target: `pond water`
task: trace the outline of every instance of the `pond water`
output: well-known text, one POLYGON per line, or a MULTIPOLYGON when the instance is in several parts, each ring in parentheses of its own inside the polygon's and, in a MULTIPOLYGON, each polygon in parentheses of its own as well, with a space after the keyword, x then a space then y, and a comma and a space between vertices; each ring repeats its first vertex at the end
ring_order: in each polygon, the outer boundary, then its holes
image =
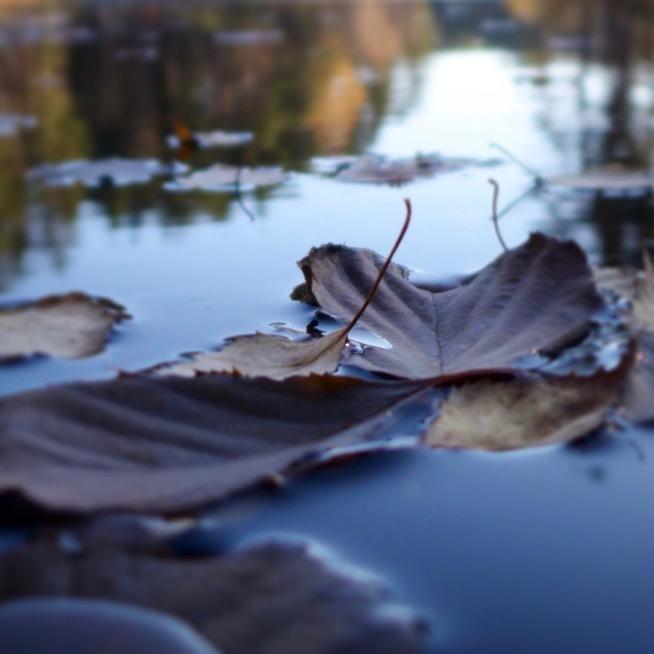
MULTIPOLYGON (((134 319, 121 325, 102 354, 81 361, 31 360, 0 369, 1 395, 57 382, 110 377, 117 370, 136 370, 219 344, 226 336, 263 330, 278 322, 303 329, 314 313, 287 298, 301 277, 295 262, 313 246, 332 241, 387 252, 404 218, 403 198, 412 199, 415 220, 395 259, 425 276, 444 278, 475 271, 501 252, 490 222, 492 176, 501 184, 502 232, 509 245, 518 245, 534 230, 578 241, 596 264, 636 264, 654 236, 650 195, 609 196, 533 189, 534 177, 490 145, 497 142, 544 177, 580 171, 609 162, 649 169, 653 150, 654 5, 650 2, 493 0, 250 2, 49 2, 0 0, 0 297, 3 305, 76 289, 124 304, 134 319), (38 164, 112 157, 173 161, 176 153, 165 144, 173 118, 198 131, 252 131, 253 141, 227 149, 203 149, 184 158, 193 170, 215 163, 282 166, 290 174, 284 184, 240 193, 170 192, 160 176, 144 183, 116 185, 103 176, 98 187, 50 187, 26 174, 38 164), (312 160, 370 152, 393 158, 432 153, 499 163, 473 166, 399 186, 346 183, 313 171, 312 160)), ((507 455, 418 452, 377 456, 303 479, 273 499, 253 497, 220 515, 240 537, 289 532, 319 539, 346 558, 390 578, 405 602, 420 608, 432 624, 435 644, 446 652, 614 653, 654 651, 652 576, 649 572, 654 542, 647 501, 654 490, 652 433, 634 430, 578 448, 552 448, 507 455)))

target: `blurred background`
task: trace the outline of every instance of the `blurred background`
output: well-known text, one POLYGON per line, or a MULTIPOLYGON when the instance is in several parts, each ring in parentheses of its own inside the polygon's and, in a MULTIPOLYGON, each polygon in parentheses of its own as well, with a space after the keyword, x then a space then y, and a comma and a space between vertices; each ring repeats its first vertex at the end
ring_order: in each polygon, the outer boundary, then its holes
POLYGON ((490 227, 490 175, 502 184, 501 206, 515 205, 502 219, 506 238, 515 246, 534 228, 580 241, 597 264, 637 264, 654 237, 650 192, 641 188, 618 193, 532 192, 533 176, 489 145, 498 142, 542 176, 579 173, 610 162, 645 171, 651 167, 654 119, 654 2, 650 0, 291 0, 205 1, 0 0, 0 300, 9 303, 73 289, 113 297, 136 315, 119 351, 76 365, 51 362, 12 368, 12 390, 56 379, 105 374, 109 369, 147 365, 187 350, 214 345, 225 336, 282 321, 301 327, 307 314, 287 304, 287 292, 298 279, 295 263, 312 245, 331 240, 386 250, 402 217, 402 197, 412 197, 417 219, 397 259, 417 269, 438 276, 467 272, 484 265, 499 252, 490 227), (26 174, 39 164, 108 158, 154 158, 167 165, 177 158, 197 171, 213 163, 282 166, 291 176, 285 184, 248 192, 168 192, 158 177, 146 183, 49 186, 26 174), (398 187, 346 184, 315 172, 315 158, 367 153, 403 158, 436 152, 445 156, 503 160, 491 170, 479 166, 398 187), (194 131, 252 131, 253 141, 238 147, 181 154, 165 144, 174 120, 194 131))

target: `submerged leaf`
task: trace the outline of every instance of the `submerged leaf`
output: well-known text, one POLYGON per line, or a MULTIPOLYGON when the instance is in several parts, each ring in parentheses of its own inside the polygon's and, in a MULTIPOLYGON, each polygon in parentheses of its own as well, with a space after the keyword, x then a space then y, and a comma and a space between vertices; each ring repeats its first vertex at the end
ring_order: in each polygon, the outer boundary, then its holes
POLYGON ((495 450, 509 450, 569 441, 586 435, 603 425, 621 397, 626 368, 613 373, 599 374, 589 378, 577 377, 555 378, 533 380, 517 379, 506 381, 482 381, 455 388, 442 406, 440 416, 427 432, 425 439, 430 446, 495 450))
MULTIPOLYGON (((445 292, 434 292, 414 286, 398 268, 389 270, 358 324, 391 343, 391 348, 366 347, 363 354, 351 353, 347 363, 369 370, 406 378, 432 378, 445 375, 474 376, 492 371, 512 369, 520 365, 520 359, 539 351, 555 351, 577 340, 587 332, 593 315, 603 306, 584 253, 575 243, 559 241, 536 233, 521 247, 506 252, 464 284, 445 292)), ((363 295, 379 272, 381 258, 371 251, 337 246, 324 246, 313 250, 300 264, 310 293, 324 310, 339 318, 347 319, 361 306, 363 295)))
POLYGON ((279 185, 287 180, 287 175, 281 167, 264 167, 256 168, 244 167, 240 168, 221 164, 215 164, 206 169, 195 171, 187 175, 178 177, 173 181, 164 185, 165 189, 171 191, 185 191, 198 190, 208 192, 229 192, 251 190, 262 187, 279 185))
POLYGON ((46 297, 38 301, 9 308, 0 308, 0 359, 14 359, 39 354, 71 359, 87 357, 102 351, 109 333, 115 324, 129 317, 123 307, 107 299, 92 297, 82 293, 70 293, 66 295, 46 297))
POLYGON ((332 654, 338 652, 373 652, 377 654, 415 654, 428 651, 424 625, 413 611, 396 603, 385 586, 364 571, 340 567, 327 557, 302 543, 268 542, 217 557, 189 560, 130 553, 118 548, 83 547, 81 555, 71 555, 46 542, 36 542, 11 551, 0 557, 0 602, 25 597, 55 597, 100 598, 154 609, 183 619, 224 654, 332 654))
POLYGON ((387 412, 424 388, 421 384, 375 383, 340 377, 293 378, 283 382, 227 376, 200 377, 195 379, 159 378, 134 376, 103 383, 62 385, 0 399, 0 499, 10 500, 16 494, 47 510, 83 513, 113 509, 133 511, 178 512, 214 502, 278 473, 285 473, 291 465, 334 448, 352 445, 372 447, 379 446, 378 427, 388 419, 387 412))

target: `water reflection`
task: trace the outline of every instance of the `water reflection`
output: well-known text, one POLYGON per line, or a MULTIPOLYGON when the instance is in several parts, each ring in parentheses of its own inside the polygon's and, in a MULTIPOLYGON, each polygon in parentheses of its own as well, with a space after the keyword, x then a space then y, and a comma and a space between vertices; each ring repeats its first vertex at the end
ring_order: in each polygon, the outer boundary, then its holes
MULTIPOLYGON (((652 161, 652 53, 654 45, 654 3, 649 0, 618 2, 611 0, 479 0, 433 0, 328 2, 181 2, 101 3, 86 1, 0 0, 0 288, 31 294, 46 288, 44 256, 50 274, 66 270, 73 286, 86 287, 79 253, 93 247, 89 229, 138 231, 156 221, 164 230, 203 222, 276 216, 279 240, 285 238, 278 212, 291 201, 310 213, 314 204, 304 191, 312 186, 296 175, 288 186, 247 195, 162 192, 160 180, 128 188, 48 189, 26 182, 25 172, 40 163, 115 156, 171 160, 175 153, 165 145, 173 118, 205 133, 216 129, 254 132, 254 140, 235 148, 196 150, 187 161, 196 170, 220 161, 232 165, 280 165, 291 171, 309 172, 312 157, 374 151, 391 156, 414 156, 417 152, 489 158, 488 142, 499 141, 546 175, 581 171, 610 161, 647 169, 652 161), (30 286, 34 257, 38 258, 41 278, 30 286), (8 128, 12 116, 26 119, 8 128)), ((515 206, 506 221, 522 221, 516 236, 534 227, 581 241, 596 259, 608 264, 639 263, 641 247, 652 242, 652 207, 650 197, 617 197, 538 193, 515 206)), ((459 206, 459 213, 477 217, 488 213, 486 181, 470 173, 468 185, 435 186, 414 185, 406 192, 433 205, 459 206)), ((335 187, 327 202, 333 215, 344 211, 337 197, 349 197, 355 214, 365 202, 375 212, 386 196, 376 189, 358 197, 356 190, 335 187)), ((509 164, 498 174, 507 203, 527 190, 532 180, 509 164)), ((460 247, 460 236, 452 229, 436 234, 454 252, 460 247)), ((381 227, 371 222, 356 229, 372 234, 381 227)), ((410 258, 420 266, 424 257, 416 245, 410 258)), ((470 265, 482 265, 486 259, 471 257, 470 265)), ((446 272, 460 273, 451 259, 446 272)), ((293 260, 303 252, 292 250, 286 255, 293 260)))
MULTIPOLYGON (((74 158, 113 156, 167 156, 163 144, 172 117, 182 119, 197 129, 246 129, 255 132, 256 144, 247 154, 250 164, 275 163, 301 170, 313 154, 355 151, 366 147, 386 109, 389 98, 389 71, 398 57, 410 62, 424 54, 436 41, 435 24, 425 3, 388 4, 367 0, 361 2, 312 5, 297 4, 169 3, 108 4, 86 3, 32 3, 27 13, 4 3, 0 38, 0 110, 34 116, 39 123, 35 133, 0 139, 0 156, 4 172, 0 189, 2 280, 20 273, 19 259, 26 247, 34 246, 24 215, 29 204, 22 173, 36 161, 58 162, 74 158)), ((50 193, 35 199, 55 220, 72 218, 83 193, 50 193)), ((164 222, 185 223, 196 210, 173 198, 162 199, 154 188, 147 205, 160 207, 164 222)), ((145 193, 126 190, 103 195, 105 213, 114 217, 120 209, 142 204, 145 193)), ((199 209, 221 218, 227 213, 227 197, 202 198, 199 209)), ((197 161, 205 164, 215 153, 197 161)))

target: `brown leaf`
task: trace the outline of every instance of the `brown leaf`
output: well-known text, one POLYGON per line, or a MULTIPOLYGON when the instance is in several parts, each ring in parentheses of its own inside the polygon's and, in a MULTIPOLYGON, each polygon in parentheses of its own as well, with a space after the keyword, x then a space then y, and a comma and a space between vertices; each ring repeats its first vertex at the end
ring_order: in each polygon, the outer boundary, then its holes
MULTIPOLYGON (((467 282, 449 291, 433 292, 417 287, 402 275, 390 269, 358 324, 388 341, 391 348, 366 347, 364 354, 352 354, 347 363, 369 370, 412 379, 452 375, 475 376, 499 369, 513 369, 521 358, 536 351, 556 350, 576 340, 588 330, 592 316, 603 304, 584 254, 575 243, 559 241, 537 233, 525 244, 502 255, 467 282)), ((311 292, 323 309, 337 317, 347 319, 361 305, 363 294, 377 274, 381 263, 379 256, 368 250, 331 246, 324 246, 313 250, 300 264, 311 292)))
POLYGON ((422 384, 400 383, 375 383, 340 377, 307 377, 278 382, 262 378, 250 380, 231 376, 217 376, 192 379, 128 377, 105 383, 63 385, 0 399, 0 499, 24 498, 45 510, 81 513, 117 509, 170 513, 186 510, 217 501, 311 457, 334 448, 352 445, 379 447, 378 427, 388 419, 387 412, 421 390, 422 384))
POLYGON ((634 367, 629 378, 624 404, 626 417, 637 422, 649 422, 654 420, 654 272, 651 260, 646 253, 644 261, 645 272, 643 276, 638 279, 632 305, 631 324, 637 340, 637 350, 634 367))
POLYGON ((44 541, 16 549, 0 557, 0 602, 25 597, 58 597, 101 598, 150 608, 182 618, 225 654, 328 654, 336 652, 373 652, 377 654, 416 654, 427 651, 425 629, 415 614, 391 601, 387 588, 360 571, 353 577, 303 544, 265 543, 219 557, 194 560, 183 560, 129 553, 119 548, 90 547, 75 555, 66 554, 59 548, 44 541))
POLYGON ((0 309, 0 359, 12 359, 39 354, 71 359, 87 357, 102 351, 109 333, 115 324, 129 317, 123 307, 107 299, 91 297, 82 293, 70 293, 66 295, 46 297, 38 301, 10 308, 0 309))
POLYGON ((260 334, 233 338, 219 352, 195 355, 182 363, 160 366, 159 373, 190 376, 196 372, 222 372, 236 370, 247 376, 261 375, 279 379, 295 375, 332 372, 342 360, 348 333, 356 323, 390 342, 391 348, 366 347, 363 355, 346 353, 347 363, 361 368, 402 378, 417 379, 455 378, 509 372, 519 365, 519 359, 536 351, 553 351, 579 339, 588 330, 592 316, 603 304, 584 254, 575 243, 563 242, 536 233, 525 245, 504 254, 472 278, 447 291, 418 287, 409 280, 407 270, 368 250, 329 245, 314 249, 300 264, 307 282, 300 295, 313 300, 334 316, 351 321, 346 327, 319 339, 292 341, 281 336, 260 334))
POLYGON ((348 328, 343 328, 319 338, 308 338, 297 342, 280 335, 257 334, 241 336, 228 340, 220 351, 198 353, 178 362, 160 365, 154 369, 155 374, 185 377, 193 377, 199 374, 235 371, 244 376, 261 376, 277 380, 282 380, 295 375, 323 374, 333 372, 339 366, 343 351, 347 343, 348 328))
POLYGON ((627 366, 613 373, 601 373, 589 378, 575 377, 541 379, 537 380, 517 379, 506 381, 482 381, 455 388, 443 405, 439 417, 425 435, 426 443, 431 446, 493 450, 509 450, 569 441, 587 435, 605 423, 612 409, 621 398, 627 366))
POLYGON ((190 377, 198 373, 237 372, 242 375, 255 377, 260 376, 281 380, 298 375, 323 374, 335 371, 340 364, 349 333, 359 321, 374 297, 386 273, 392 266, 392 259, 400 245, 410 225, 412 211, 410 201, 405 200, 407 212, 403 226, 386 260, 382 264, 361 299, 360 305, 346 326, 321 338, 308 338, 300 340, 291 340, 279 335, 254 334, 230 338, 218 352, 198 353, 181 362, 156 366, 154 371, 158 374, 190 377))

